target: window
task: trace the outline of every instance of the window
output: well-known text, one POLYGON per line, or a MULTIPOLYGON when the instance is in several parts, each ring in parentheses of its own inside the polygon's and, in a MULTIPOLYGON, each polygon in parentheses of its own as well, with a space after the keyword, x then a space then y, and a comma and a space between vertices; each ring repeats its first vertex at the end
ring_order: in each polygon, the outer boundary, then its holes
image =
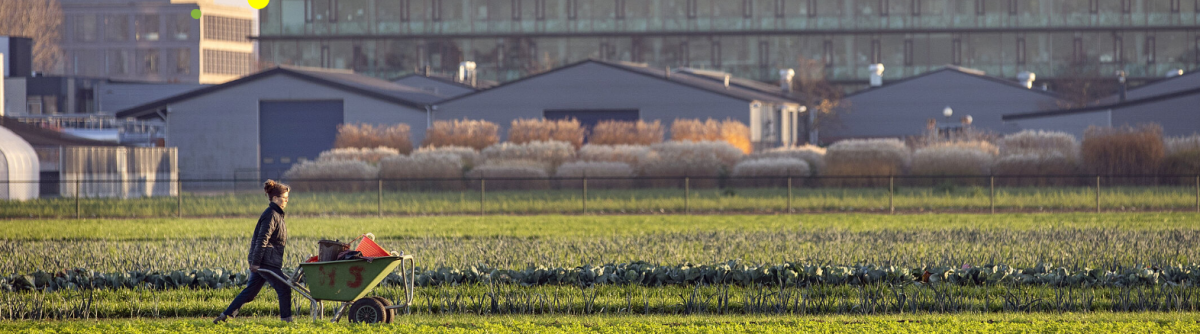
POLYGON ((93 14, 84 14, 76 16, 74 24, 74 38, 76 42, 93 42, 97 40, 97 32, 100 30, 98 26, 99 22, 97 16, 93 14))
POLYGON ((742 10, 743 18, 752 18, 753 16, 753 5, 752 0, 742 0, 742 10))
POLYGON ((986 14, 985 0, 976 0, 975 3, 975 14, 979 16, 982 16, 986 14))
POLYGON ((431 0, 431 15, 433 21, 441 21, 442 15, 442 0, 431 0))
POLYGON ((252 21, 247 19, 241 19, 217 16, 204 16, 204 38, 208 39, 230 41, 239 41, 237 42, 247 41, 247 37, 251 34, 252 21))
MULTIPOLYGON (((781 18, 785 17, 785 0, 776 0, 774 8, 775 8, 774 16, 777 18, 781 18)), ((885 0, 880 0, 883 1, 885 0)))
POLYGON ((962 47, 961 38, 955 37, 952 41, 951 46, 952 60, 952 64, 957 65, 962 65, 962 47))
POLYGON ((1098 0, 1089 0, 1089 13, 1092 14, 1097 14, 1099 11, 1099 5, 1098 0))
POLYGON ((535 14, 536 20, 545 20, 546 16, 545 3, 546 0, 535 0, 535 14))
POLYGON ((1017 38, 1016 45, 1017 50, 1016 51, 1017 64, 1026 64, 1026 42, 1025 37, 1022 36, 1017 38))
POLYGON ((1179 0, 1171 0, 1170 5, 1171 14, 1172 13, 1180 13, 1181 1, 1179 0))
POLYGON ((697 16, 697 0, 686 0, 686 9, 687 17, 690 18, 696 18, 697 16))
POLYGON ((913 60, 914 56, 914 44, 912 38, 906 38, 904 42, 904 66, 912 66, 914 62, 913 60))
POLYGON ((39 115, 43 114, 42 100, 41 96, 27 96, 27 115, 39 115))
POLYGON ((816 17, 817 15, 817 0, 808 0, 807 5, 807 13, 808 17, 816 17))
POLYGON ((1126 60, 1123 53, 1124 49, 1123 36, 1119 35, 1113 35, 1113 61, 1118 63, 1122 63, 1126 60))
POLYGON ((128 73, 128 62, 130 57, 128 50, 109 50, 107 53, 107 73, 110 75, 122 75, 128 73))
POLYGON ((1196 49, 1195 50, 1195 61, 1196 63, 1200 63, 1200 36, 1197 36, 1195 40, 1196 49))
POLYGON ((127 41, 130 34, 129 23, 129 19, 128 15, 120 14, 115 15, 107 15, 105 23, 105 41, 127 41))
POLYGON ((761 40, 758 44, 759 60, 759 65, 762 67, 766 67, 770 65, 769 42, 765 40, 761 40))
POLYGON ((626 5, 625 7, 626 1, 624 0, 615 0, 615 15, 616 19, 624 19, 626 15, 626 5))
POLYGON ((239 75, 249 74, 252 70, 252 54, 227 51, 203 49, 204 62, 203 71, 206 73, 216 74, 239 75))
POLYGON ((910 0, 910 11, 913 17, 914 16, 920 16, 921 14, 921 1, 919 0, 910 0))
POLYGON ((611 54, 615 54, 614 48, 610 42, 606 40, 602 41, 600 46, 599 53, 600 58, 604 60, 608 60, 611 54))
POLYGON ((879 0, 879 4, 880 16, 888 16, 889 14, 889 5, 888 0, 879 0))
POLYGON ((332 8, 331 0, 305 0, 305 14, 306 22, 323 22, 331 20, 331 6, 332 8))
POLYGON ((1121 10, 1123 14, 1130 14, 1132 11, 1132 0, 1121 0, 1121 10))
POLYGON ((1009 15, 1017 15, 1018 13, 1018 0, 1009 0, 1008 3, 1008 9, 1009 15))
POLYGON ((689 45, 687 41, 680 42, 680 47, 679 58, 678 63, 685 67, 690 67, 690 52, 689 45))
POLYGON ((517 21, 521 20, 521 0, 511 0, 511 7, 510 5, 512 20, 517 21))
POLYGON ((168 24, 168 29, 174 40, 179 41, 189 40, 191 35, 193 20, 189 14, 175 14, 170 17, 168 24))
POLYGON ((159 57, 159 51, 156 49, 139 49, 137 52, 137 62, 138 74, 147 75, 155 75, 159 73, 160 62, 159 57))
POLYGON ((137 35, 135 36, 138 41, 158 41, 160 38, 160 22, 159 15, 138 15, 136 23, 137 27, 137 35))
POLYGON ((823 41, 823 59, 826 66, 832 66, 834 58, 833 45, 833 41, 827 39, 823 41))
POLYGON ((882 55, 881 42, 878 38, 874 38, 871 42, 871 64, 881 63, 882 55))
POLYGON ((398 20, 402 22, 407 22, 410 18, 410 0, 379 0, 377 3, 376 12, 377 18, 382 21, 393 21, 398 20))
POLYGON ((352 49, 353 50, 352 59, 352 66, 353 70, 361 72, 367 71, 369 68, 369 61, 364 49, 361 45, 354 45, 352 49))
POLYGON ((718 40, 713 40, 711 44, 711 63, 713 67, 717 68, 721 67, 722 62, 721 51, 721 42, 718 40))
POLYGON ((1074 63, 1080 63, 1084 62, 1085 52, 1083 48, 1083 44, 1082 37, 1077 36, 1073 38, 1072 59, 1074 63))
MULTIPOLYGON (((567 12, 569 20, 574 20, 578 18, 578 0, 567 0, 567 12)), ((695 0, 687 0, 690 2, 695 0)))
POLYGON ((1147 36, 1145 42, 1146 63, 1151 64, 1156 63, 1156 36, 1147 36))
POLYGON ((171 74, 191 74, 191 68, 190 49, 169 49, 167 53, 170 68, 169 70, 171 74))

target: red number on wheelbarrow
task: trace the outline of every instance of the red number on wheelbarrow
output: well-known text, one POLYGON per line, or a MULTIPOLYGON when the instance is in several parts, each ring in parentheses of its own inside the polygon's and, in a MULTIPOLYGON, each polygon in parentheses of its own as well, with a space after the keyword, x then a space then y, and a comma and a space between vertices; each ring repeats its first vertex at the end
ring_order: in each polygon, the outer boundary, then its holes
POLYGON ((348 287, 353 288, 357 288, 361 286, 363 281, 361 273, 362 273, 365 267, 357 266, 352 266, 348 269, 349 273, 355 278, 347 283, 348 287))
POLYGON ((325 267, 318 267, 318 269, 321 273, 323 275, 328 277, 328 280, 329 286, 333 287, 334 285, 336 274, 336 270, 331 270, 328 272, 326 272, 325 267))

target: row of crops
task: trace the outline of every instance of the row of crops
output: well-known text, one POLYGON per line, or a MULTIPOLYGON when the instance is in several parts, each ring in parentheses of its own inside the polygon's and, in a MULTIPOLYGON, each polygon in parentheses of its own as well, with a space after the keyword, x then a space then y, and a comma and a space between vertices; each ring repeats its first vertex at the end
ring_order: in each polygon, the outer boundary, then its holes
MULTIPOLYGON (((702 265, 657 265, 645 262, 610 264, 594 266, 590 264, 572 268, 551 268, 541 267, 518 270, 499 269, 481 265, 460 269, 442 267, 434 270, 420 270, 414 282, 423 287, 448 285, 489 284, 518 285, 525 287, 547 285, 589 287, 595 285, 638 285, 650 287, 673 285, 712 285, 731 284, 748 287, 762 286, 863 285, 945 284, 971 286, 1000 285, 1004 286, 1045 285, 1060 287, 1124 287, 1150 285, 1193 286, 1200 281, 1200 265, 1179 265, 1168 267, 1127 267, 1111 270, 1084 268, 1075 270, 1047 265, 1022 268, 999 265, 912 268, 892 266, 868 265, 841 266, 788 263, 773 265, 749 265, 731 261, 725 263, 702 265)), ((158 290, 182 288, 217 288, 246 285, 248 271, 231 271, 222 269, 178 270, 167 272, 134 272, 102 273, 81 269, 74 269, 51 274, 43 271, 0 278, 0 291, 146 288, 158 290)), ((383 285, 402 285, 401 277, 393 272, 383 281, 383 285)))

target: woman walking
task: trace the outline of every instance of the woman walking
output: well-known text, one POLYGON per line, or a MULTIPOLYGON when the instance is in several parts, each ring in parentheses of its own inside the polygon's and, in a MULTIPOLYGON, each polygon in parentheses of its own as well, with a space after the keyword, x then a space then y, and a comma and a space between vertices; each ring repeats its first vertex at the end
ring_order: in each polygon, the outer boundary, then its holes
POLYGON ((245 304, 255 299, 265 283, 269 283, 277 293, 280 305, 280 318, 286 322, 292 322, 291 297, 291 289, 286 283, 259 273, 259 269, 272 272, 281 277, 286 277, 282 271, 283 256, 287 238, 287 228, 284 220, 290 189, 287 185, 269 179, 264 185, 264 189, 270 202, 268 208, 262 213, 255 228, 250 247, 248 259, 250 274, 247 286, 242 292, 238 294, 228 308, 213 320, 214 324, 224 321, 229 317, 236 316, 238 310, 245 304))

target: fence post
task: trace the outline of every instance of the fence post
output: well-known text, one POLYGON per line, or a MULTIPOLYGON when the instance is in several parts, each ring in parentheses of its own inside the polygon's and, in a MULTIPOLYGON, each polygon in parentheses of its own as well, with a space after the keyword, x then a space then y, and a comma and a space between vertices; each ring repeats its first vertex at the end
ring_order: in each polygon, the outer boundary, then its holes
POLYGON ((583 214, 587 214, 587 208, 588 186, 588 180, 585 172, 582 179, 582 210, 583 214))
MULTIPOLYGON (((176 184, 177 200, 177 218, 182 218, 182 188, 181 186, 182 180, 177 180, 176 184)), ((235 184, 235 194, 236 192, 236 182, 235 184)))
POLYGON ((792 185, 793 179, 789 176, 787 179, 787 210, 790 214, 791 213, 793 212, 792 205, 792 199, 793 195, 792 190, 792 185))
POLYGON ((690 208, 689 204, 690 194, 690 177, 685 177, 685 195, 684 199, 685 209, 685 214, 690 214, 690 208))
POLYGON ((991 175, 990 180, 990 201, 991 213, 995 215, 995 177, 991 175))
POLYGON ((78 177, 75 181, 75 205, 76 203, 75 218, 77 219, 81 218, 81 212, 80 197, 81 187, 80 180, 78 177))
POLYGON ((1096 212, 1099 213, 1101 212, 1100 199, 1100 187, 1101 177, 1097 174, 1096 179, 1095 198, 1096 212))
POLYGON ((378 216, 381 217, 383 216, 382 205, 382 195, 383 185, 382 178, 378 178, 377 181, 378 181, 377 206, 378 216))
POLYGON ((890 214, 894 214, 895 210, 894 203, 894 176, 889 176, 889 200, 890 214))
POLYGON ((485 202, 484 198, 485 194, 485 184, 486 180, 484 179, 482 175, 481 174, 480 183, 481 181, 480 188, 480 214, 481 216, 485 215, 485 208, 484 204, 485 202))

